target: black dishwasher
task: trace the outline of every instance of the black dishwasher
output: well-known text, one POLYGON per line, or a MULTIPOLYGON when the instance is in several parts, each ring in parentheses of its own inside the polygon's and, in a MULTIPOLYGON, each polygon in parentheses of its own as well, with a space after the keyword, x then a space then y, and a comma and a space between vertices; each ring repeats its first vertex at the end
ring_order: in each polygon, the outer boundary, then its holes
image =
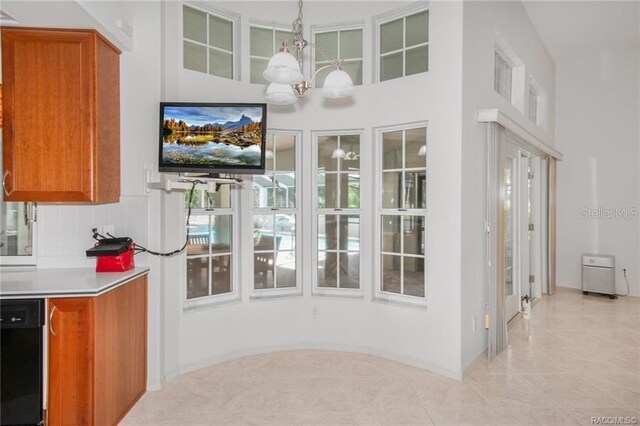
POLYGON ((0 300, 0 329, 1 333, 0 346, 0 425, 36 425, 43 424, 43 343, 44 299, 28 299, 26 300, 0 300))

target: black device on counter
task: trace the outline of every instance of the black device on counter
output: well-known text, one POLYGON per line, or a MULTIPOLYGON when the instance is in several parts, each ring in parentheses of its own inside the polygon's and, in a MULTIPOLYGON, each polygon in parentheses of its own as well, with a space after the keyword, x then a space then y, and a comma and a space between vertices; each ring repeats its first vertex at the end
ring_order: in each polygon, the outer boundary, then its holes
POLYGON ((113 256, 117 256, 128 251, 131 247, 132 239, 128 237, 122 237, 118 238, 105 238, 99 239, 95 246, 85 251, 88 257, 113 256))

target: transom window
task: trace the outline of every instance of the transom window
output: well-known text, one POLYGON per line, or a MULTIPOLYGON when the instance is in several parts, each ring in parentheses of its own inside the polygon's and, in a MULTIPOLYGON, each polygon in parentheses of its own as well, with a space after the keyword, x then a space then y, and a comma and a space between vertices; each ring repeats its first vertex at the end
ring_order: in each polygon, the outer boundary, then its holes
MULTIPOLYGON (((330 31, 318 31, 314 33, 314 41, 317 48, 315 52, 315 67, 314 71, 330 64, 335 59, 343 61, 341 65, 342 69, 348 73, 355 85, 362 85, 362 79, 363 58, 362 47, 362 28, 355 29, 345 29, 330 31)), ((321 88, 327 76, 334 68, 328 67, 318 73, 313 87, 321 88)))
POLYGON ((253 246, 254 290, 277 289, 289 289, 298 287, 297 236, 297 221, 298 217, 297 202, 297 148, 298 134, 290 133, 272 133, 267 136, 266 149, 266 162, 265 175, 253 176, 253 246))
POLYGON ((429 25, 429 10, 423 10, 403 17, 380 23, 378 29, 379 38, 378 42, 379 54, 379 81, 383 81, 428 71, 429 25))
MULTIPOLYGON (((232 206, 230 185, 223 185, 217 193, 210 193, 203 190, 194 190, 193 196, 191 200, 191 215, 188 227, 189 234, 186 251, 186 270, 187 279, 186 298, 188 302, 212 296, 232 295, 236 294, 234 282, 233 265, 235 247, 234 240, 234 222, 235 210, 232 206)), ((185 212, 189 206, 189 190, 185 194, 185 212)))
POLYGON ((510 102, 512 102, 512 95, 513 77, 512 73, 513 67, 509 61, 504 56, 501 52, 495 50, 495 61, 494 84, 495 91, 497 92, 510 102))
POLYGON ((344 135, 316 135, 316 172, 317 178, 316 187, 317 265, 316 289, 360 289, 360 134, 346 134, 344 135))
POLYGON ((379 294, 408 296, 425 298, 425 259, 426 187, 426 126, 381 132, 379 144, 381 184, 382 190, 379 202, 378 220, 380 232, 380 281, 379 294))
POLYGON ((234 21, 228 18, 210 13, 187 5, 183 5, 183 68, 227 78, 232 80, 235 74, 234 65, 234 21))
POLYGON ((291 31, 280 28, 251 25, 250 30, 250 82, 257 84, 266 84, 270 83, 261 75, 268 65, 269 60, 275 53, 279 51, 282 41, 289 42, 292 38, 291 31))

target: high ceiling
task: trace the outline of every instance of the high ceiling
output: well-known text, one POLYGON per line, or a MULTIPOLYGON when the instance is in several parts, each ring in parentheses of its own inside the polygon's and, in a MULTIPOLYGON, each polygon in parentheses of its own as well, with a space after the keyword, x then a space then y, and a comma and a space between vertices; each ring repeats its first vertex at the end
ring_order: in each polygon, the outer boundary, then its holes
POLYGON ((634 1, 523 1, 524 6, 539 34, 549 51, 556 61, 575 54, 595 53, 609 49, 635 46, 640 49, 640 2, 634 1))

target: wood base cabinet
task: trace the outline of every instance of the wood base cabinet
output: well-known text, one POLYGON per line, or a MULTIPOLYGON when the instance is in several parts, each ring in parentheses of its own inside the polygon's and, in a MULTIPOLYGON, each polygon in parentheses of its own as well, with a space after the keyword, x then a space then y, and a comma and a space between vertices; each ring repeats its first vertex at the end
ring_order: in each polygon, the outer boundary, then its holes
POLYGON ((48 393, 47 424, 51 426, 65 425, 116 425, 146 391, 147 373, 147 276, 143 275, 100 296, 83 298, 48 299, 49 318, 48 393))
POLYGON ((101 203, 119 202, 120 193, 120 98, 119 75, 120 51, 94 30, 75 30, 2 27, 2 46, 3 119, 3 188, 5 201, 73 202, 101 203))

